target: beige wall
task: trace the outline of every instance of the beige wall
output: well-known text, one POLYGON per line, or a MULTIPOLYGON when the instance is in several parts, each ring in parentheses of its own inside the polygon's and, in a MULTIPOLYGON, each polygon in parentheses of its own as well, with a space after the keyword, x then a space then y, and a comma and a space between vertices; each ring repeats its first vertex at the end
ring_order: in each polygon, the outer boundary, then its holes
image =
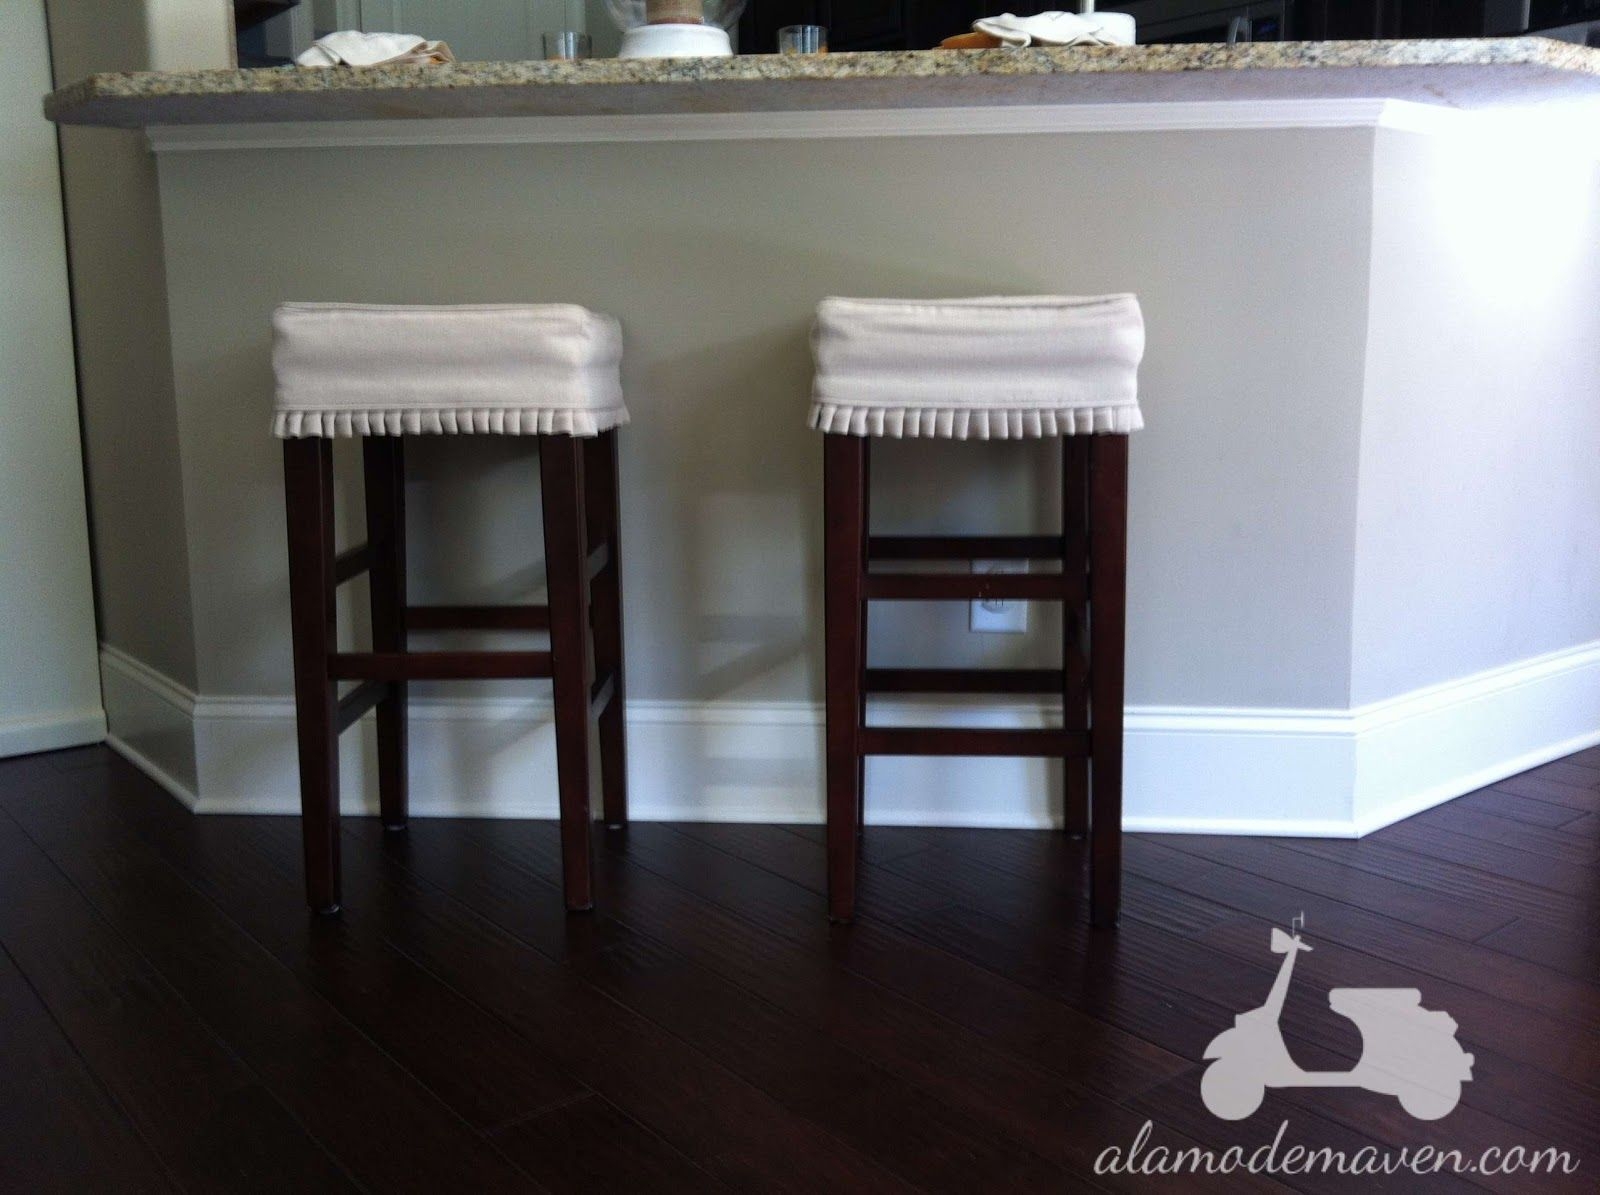
POLYGON ((11 0, 0 7, 0 44, 6 48, 7 68, 0 82, 0 240, 0 458, 0 755, 38 751, 97 740, 105 733, 95 653, 95 636, 59 178, 54 133, 38 114, 38 95, 49 83, 49 57, 42 0, 11 0))
MULTIPOLYGON (((287 694, 289 661, 280 464, 264 429, 270 402, 269 310, 283 299, 420 301, 571 300, 618 314, 626 331, 625 378, 635 421, 623 438, 630 683, 637 697, 687 701, 812 699, 820 686, 819 450, 804 422, 810 312, 821 295, 1139 291, 1151 344, 1142 380, 1150 427, 1134 443, 1129 700, 1164 705, 1317 707, 1341 705, 1348 694, 1356 452, 1365 318, 1371 131, 1289 132, 287 151, 175 154, 162 161, 168 275, 190 554, 207 581, 193 592, 200 689, 215 694, 287 694), (249 236, 224 216, 249 212, 249 236)), ((537 505, 527 445, 446 441, 416 445, 414 588, 425 597, 517 597, 538 577, 537 505)), ((881 453, 879 510, 884 525, 1024 528, 1054 525, 1048 453, 999 445, 893 445, 881 453)), ((1029 646, 1012 637, 968 634, 963 609, 886 609, 873 625, 878 658, 1010 659, 1029 646)), ((1054 627, 1044 625, 1031 645, 1051 653, 1054 627)))
MULTIPOLYGON (((188 548, 175 413, 155 160, 140 136, 98 129, 63 128, 60 140, 85 459, 92 523, 96 592, 102 642, 176 683, 178 705, 197 678, 188 548)), ((217 67, 231 63, 231 7, 222 0, 157 0, 111 4, 82 0, 47 0, 50 50, 57 85, 100 71, 217 67)), ((194 776, 194 746, 182 709, 171 701, 125 700, 117 678, 107 674, 107 698, 114 734, 138 745, 181 781, 194 776)))
POLYGON ((1600 556, 1594 551, 1593 514, 1600 509, 1600 473, 1594 466, 1600 429, 1600 166, 1550 125, 1528 122, 1487 136, 1474 128, 1444 137, 1381 129, 1376 145, 1371 307, 1362 449, 1352 702, 1362 704, 1600 638, 1600 556))
MULTIPOLYGON (((196 678, 190 588, 172 384, 155 160, 140 137, 97 129, 63 128, 60 136, 81 398, 83 409, 102 639, 187 686, 196 678)), ((165 0, 109 5, 82 0, 48 0, 50 44, 56 82, 61 85, 97 71, 226 66, 231 51, 227 36, 230 9, 216 0, 165 0)))

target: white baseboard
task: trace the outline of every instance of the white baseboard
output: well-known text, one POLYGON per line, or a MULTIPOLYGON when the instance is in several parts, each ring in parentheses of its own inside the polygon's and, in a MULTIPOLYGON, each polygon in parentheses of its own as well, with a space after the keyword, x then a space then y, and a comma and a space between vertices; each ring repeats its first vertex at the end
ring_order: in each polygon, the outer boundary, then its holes
POLYGON ((193 789, 128 742, 115 734, 108 734, 104 740, 106 745, 156 782, 188 809, 195 810, 198 802, 193 789))
MULTIPOLYGON (((1598 641, 1351 710, 1298 710, 1132 707, 1126 713, 1125 826, 1129 831, 1355 837, 1532 766, 1600 741, 1600 646, 1598 641)), ((630 700, 628 710, 631 813, 640 820, 818 822, 822 821, 822 710, 805 702, 691 702, 630 700)), ((108 646, 101 653, 109 690, 142 690, 146 718, 137 735, 124 734, 117 718, 131 700, 110 701, 114 747, 199 813, 293 813, 299 811, 292 702, 289 698, 200 696, 108 646), (169 746, 173 719, 189 726, 193 780, 185 774, 183 752, 151 750, 151 743, 169 746), (149 708, 173 716, 152 731, 149 708)), ((412 809, 416 816, 552 818, 556 814, 554 744, 547 702, 498 699, 413 699, 410 738, 412 809)), ((1052 760, 875 758, 869 762, 868 821, 876 824, 1041 828, 1059 824, 1059 767, 1052 760)), ((873 720, 889 724, 1044 726, 1060 715, 1046 705, 1010 702, 975 709, 946 702, 875 702, 873 720)), ((343 808, 350 813, 376 812, 370 718, 342 739, 343 808)))
POLYGON ((96 708, 58 713, 40 718, 0 720, 0 758, 29 754, 100 742, 106 737, 106 717, 103 709, 96 708))
POLYGON ((109 726, 108 745, 149 774, 189 807, 194 807, 197 782, 195 754, 197 700, 192 690, 114 647, 102 643, 100 653, 101 688, 109 726))

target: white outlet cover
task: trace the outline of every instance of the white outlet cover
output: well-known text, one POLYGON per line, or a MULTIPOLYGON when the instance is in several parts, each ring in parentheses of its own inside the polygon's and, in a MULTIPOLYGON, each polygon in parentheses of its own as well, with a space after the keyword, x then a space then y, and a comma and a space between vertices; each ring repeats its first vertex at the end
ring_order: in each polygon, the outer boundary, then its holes
MULTIPOLYGON (((1026 631, 1028 602, 1020 600, 975 600, 970 603, 969 627, 972 632, 987 633, 1021 633, 1026 631)), ((1028 572, 1028 562, 1024 560, 976 560, 971 563, 973 573, 995 573, 1024 574, 1028 572)))

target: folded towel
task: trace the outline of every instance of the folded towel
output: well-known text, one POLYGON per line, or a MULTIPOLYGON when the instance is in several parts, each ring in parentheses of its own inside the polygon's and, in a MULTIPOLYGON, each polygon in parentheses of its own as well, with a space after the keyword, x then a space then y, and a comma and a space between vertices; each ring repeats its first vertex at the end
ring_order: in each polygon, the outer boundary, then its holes
POLYGON ((397 64, 404 65, 429 65, 455 62, 454 56, 447 44, 441 41, 430 41, 415 35, 383 32, 337 31, 319 38, 295 59, 298 65, 304 67, 325 67, 339 65, 362 66, 397 64))
POLYGON ((1123 13, 1098 13, 1078 14, 1061 11, 1049 11, 1025 17, 1008 14, 974 21, 973 30, 996 37, 1006 46, 1020 48, 1033 44, 1061 46, 1076 45, 1133 45, 1133 19, 1123 13))
POLYGON ((826 298, 818 307, 812 339, 815 369, 810 426, 825 432, 866 436, 1005 439, 1100 433, 1125 434, 1143 427, 1135 381, 1144 346, 1144 328, 1137 298, 1125 294, 1094 297, 1036 296, 933 300, 826 298))
POLYGON ((279 306, 273 316, 276 393, 274 434, 281 437, 463 433, 592 435, 628 421, 620 386, 621 331, 615 318, 569 304, 446 306, 394 306, 327 303, 290 303, 279 306))

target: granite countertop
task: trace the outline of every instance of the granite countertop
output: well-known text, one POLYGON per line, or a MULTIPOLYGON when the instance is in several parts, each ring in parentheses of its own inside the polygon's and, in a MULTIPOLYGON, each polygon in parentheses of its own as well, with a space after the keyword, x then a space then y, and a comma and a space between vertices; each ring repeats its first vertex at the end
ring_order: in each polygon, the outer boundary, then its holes
POLYGON ((580 62, 473 62, 444 66, 239 70, 97 74, 46 96, 45 114, 58 123, 123 127, 304 121, 900 108, 1286 98, 1380 98, 1466 108, 1600 97, 1600 50, 1539 38, 1302 42, 849 53, 814 56, 747 55, 718 59, 597 59, 580 62))

